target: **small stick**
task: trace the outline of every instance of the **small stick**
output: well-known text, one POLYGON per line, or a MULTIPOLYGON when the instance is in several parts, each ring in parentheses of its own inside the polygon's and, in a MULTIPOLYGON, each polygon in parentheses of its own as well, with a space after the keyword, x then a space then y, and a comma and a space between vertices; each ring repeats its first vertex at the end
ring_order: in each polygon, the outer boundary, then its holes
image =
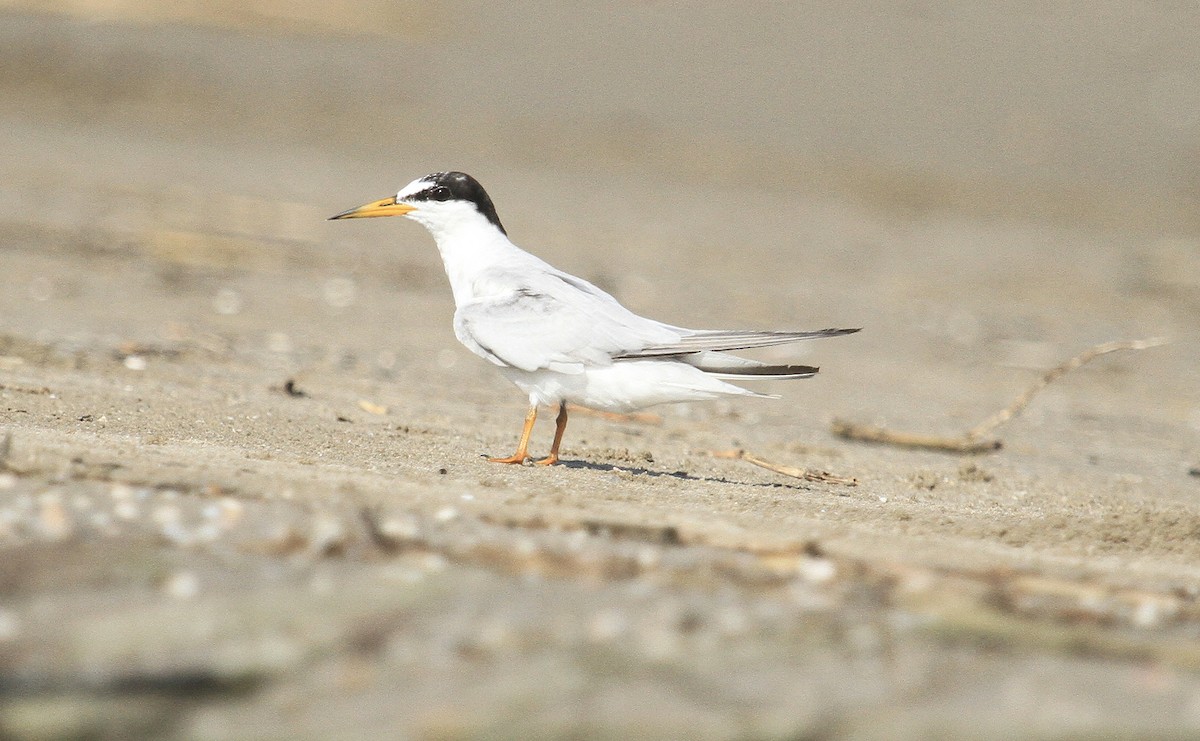
POLYGON ((882 427, 861 424, 835 419, 831 426, 833 434, 844 439, 866 442, 888 444, 901 447, 918 448, 946 452, 975 454, 993 451, 1002 448, 1002 442, 997 439, 981 440, 965 437, 960 438, 889 430, 882 427))
POLYGON ((0 441, 0 472, 8 472, 20 476, 28 475, 29 471, 10 462, 10 458, 12 450, 13 435, 11 431, 6 431, 0 441))
POLYGON ((744 460, 749 463, 784 475, 808 481, 832 483, 848 486, 858 486, 857 479, 837 476, 824 471, 790 466, 769 461, 741 449, 733 449, 724 451, 710 451, 709 455, 715 458, 744 460))
POLYGON ((380 522, 381 517, 378 507, 363 506, 359 511, 360 518, 372 543, 386 554, 394 554, 399 552, 404 548, 405 544, 402 539, 385 531, 380 522))
POLYGON ((1009 405, 966 432, 966 438, 977 439, 997 428, 1021 412, 1030 402, 1034 396, 1058 378, 1102 355, 1121 350, 1140 350, 1167 344, 1167 339, 1159 337, 1140 340, 1114 341, 1097 345, 1047 371, 1009 405))
POLYGON ((1166 338, 1149 338, 1142 340, 1114 341, 1097 345, 1047 371, 1007 406, 957 437, 951 437, 894 431, 879 427, 854 423, 838 419, 833 420, 831 427, 832 434, 845 439, 946 452, 973 454, 992 451, 1003 447, 999 439, 982 439, 989 433, 1010 420, 1024 410, 1036 395, 1055 380, 1102 355, 1121 350, 1140 350, 1167 344, 1166 338))

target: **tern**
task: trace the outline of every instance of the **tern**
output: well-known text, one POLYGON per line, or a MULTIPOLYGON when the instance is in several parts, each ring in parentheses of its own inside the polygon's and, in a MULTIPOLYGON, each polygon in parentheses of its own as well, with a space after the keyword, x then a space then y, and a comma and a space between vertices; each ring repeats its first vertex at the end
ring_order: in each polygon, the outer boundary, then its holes
POLYGON ((417 178, 392 196, 333 215, 330 220, 404 215, 424 226, 436 241, 455 301, 454 330, 460 343, 495 366, 530 399, 517 450, 511 456, 489 458, 493 463, 524 464, 539 405, 557 406, 556 428, 549 455, 535 463, 548 466, 559 461, 559 452, 568 417, 568 403, 608 412, 627 412, 662 403, 708 400, 725 396, 771 397, 726 382, 807 378, 819 372, 813 366, 769 364, 728 354, 734 351, 854 333, 860 328, 791 331, 694 330, 662 323, 633 313, 597 286, 553 267, 510 241, 489 195, 473 177, 461 172, 440 172, 417 178))

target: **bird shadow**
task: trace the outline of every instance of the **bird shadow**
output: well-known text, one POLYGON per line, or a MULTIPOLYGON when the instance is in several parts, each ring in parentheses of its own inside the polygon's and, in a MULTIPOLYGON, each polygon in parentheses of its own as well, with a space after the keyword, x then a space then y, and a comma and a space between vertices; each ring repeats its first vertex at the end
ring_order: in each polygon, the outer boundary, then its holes
POLYGON ((670 478, 680 480, 707 483, 729 484, 767 488, 783 488, 809 491, 813 488, 797 483, 735 480, 721 476, 699 476, 680 470, 670 471, 651 469, 640 466, 619 465, 581 460, 560 459, 557 465, 572 469, 580 469, 604 472, 623 472, 638 476, 645 476, 651 478, 670 478))

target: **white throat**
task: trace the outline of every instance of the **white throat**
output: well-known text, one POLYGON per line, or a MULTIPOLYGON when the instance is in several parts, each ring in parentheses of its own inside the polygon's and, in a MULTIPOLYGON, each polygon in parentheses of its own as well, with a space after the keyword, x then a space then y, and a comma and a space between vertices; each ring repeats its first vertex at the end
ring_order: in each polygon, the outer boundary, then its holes
POLYGON ((469 203, 450 201, 446 202, 422 202, 415 204, 417 208, 405 216, 423 225, 433 237, 440 253, 456 304, 460 306, 478 296, 477 279, 479 275, 519 250, 501 231, 469 203))

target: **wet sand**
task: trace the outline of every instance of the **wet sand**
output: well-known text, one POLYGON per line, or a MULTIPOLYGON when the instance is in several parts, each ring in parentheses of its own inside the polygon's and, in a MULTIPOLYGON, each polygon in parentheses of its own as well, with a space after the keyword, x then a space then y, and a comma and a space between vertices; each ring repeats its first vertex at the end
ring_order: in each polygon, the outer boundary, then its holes
MULTIPOLYGON (((604 68, 582 20, 531 6, 499 19, 478 8, 460 28, 447 21, 461 6, 434 6, 411 23, 339 26, 318 12, 297 27, 273 17, 134 18, 103 22, 9 12, 3 30, 5 156, 0 169, 0 611, 0 730, 9 737, 299 738, 462 737, 921 738, 1192 736, 1200 725, 1200 384, 1196 384, 1200 250, 1173 139, 1135 156, 1154 132, 1107 108, 1073 131, 1051 80, 1007 119, 1013 144, 974 148, 912 111, 889 144, 875 128, 849 129, 831 110, 869 108, 870 88, 799 87, 740 119, 733 99, 706 118, 690 84, 707 75, 718 98, 749 78, 671 61, 687 37, 671 16, 662 45, 641 44, 633 28, 658 6, 623 8, 609 23, 624 31, 615 66, 604 68), (758 355, 821 365, 816 379, 761 387, 783 398, 657 408, 657 420, 617 422, 576 414, 565 439, 563 466, 496 467, 481 456, 511 452, 525 409, 520 393, 453 339, 451 296, 428 234, 399 220, 327 224, 325 217, 449 166, 473 172, 489 190, 514 242, 607 289, 637 312, 691 327, 864 327, 862 334, 758 355), (1098 342, 1168 336, 1168 346, 1106 356, 1054 383, 1000 431, 1001 451, 968 457, 849 443, 830 434, 834 418, 954 435, 1005 405, 1044 370, 1098 342), (710 454, 733 449, 858 480, 856 487, 804 481, 710 454), (783 118, 815 97, 828 112, 786 125, 783 118), (490 23, 508 31, 515 51, 500 62, 490 23), (545 92, 505 99, 496 80, 545 92), (635 57, 659 66, 639 82, 635 57), (458 41, 443 66, 433 48, 458 41), (1072 156, 1044 138, 1071 140, 1072 156)), ((1170 81, 1190 60, 1122 46, 1112 54, 1163 63, 1146 79, 1170 81)), ((753 25, 726 36, 702 29, 718 64, 753 25)), ((992 117, 987 109, 955 108, 955 136, 992 117)), ((1080 22, 1075 34, 1117 38, 1107 24, 1080 22)), ((831 35, 857 15, 813 19, 831 35)), ((1085 93, 1101 84, 1066 59, 1085 93)), ((533 451, 548 447, 551 422, 541 421, 533 451)), ((923 69, 920 46, 898 68, 923 69)), ((1159 114, 1155 126, 1190 126, 1159 114)))

